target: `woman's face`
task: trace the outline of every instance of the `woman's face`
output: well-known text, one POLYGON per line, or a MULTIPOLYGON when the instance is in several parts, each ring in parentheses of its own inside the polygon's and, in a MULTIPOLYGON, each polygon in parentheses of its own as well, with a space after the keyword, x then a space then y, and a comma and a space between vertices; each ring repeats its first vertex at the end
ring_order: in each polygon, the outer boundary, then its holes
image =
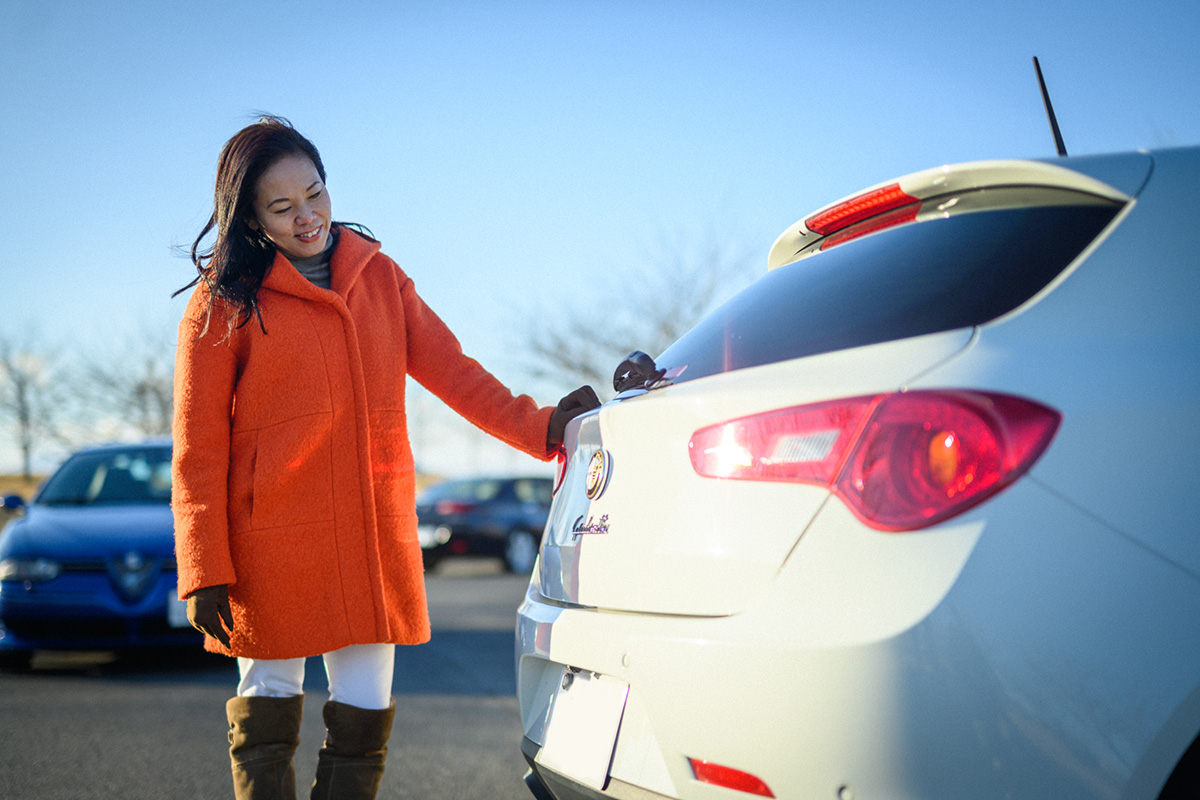
POLYGON ((331 204, 328 192, 311 160, 302 155, 289 155, 278 160, 263 173, 256 185, 254 204, 254 218, 248 221, 251 227, 260 231, 286 255, 300 258, 318 255, 326 248, 330 232, 331 216, 331 204))

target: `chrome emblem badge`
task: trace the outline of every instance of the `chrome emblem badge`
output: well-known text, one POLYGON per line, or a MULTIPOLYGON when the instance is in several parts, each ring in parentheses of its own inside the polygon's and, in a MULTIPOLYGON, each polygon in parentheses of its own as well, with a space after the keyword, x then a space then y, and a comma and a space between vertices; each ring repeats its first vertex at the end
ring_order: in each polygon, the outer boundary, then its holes
POLYGON ((136 551, 129 551, 123 555, 111 558, 108 564, 110 579, 120 595, 127 601, 136 601, 142 599, 152 588, 160 570, 159 561, 144 556, 136 551))
POLYGON ((589 463, 586 474, 586 496, 591 500, 597 500, 603 493, 607 485, 611 471, 611 455, 601 448, 594 453, 589 463))

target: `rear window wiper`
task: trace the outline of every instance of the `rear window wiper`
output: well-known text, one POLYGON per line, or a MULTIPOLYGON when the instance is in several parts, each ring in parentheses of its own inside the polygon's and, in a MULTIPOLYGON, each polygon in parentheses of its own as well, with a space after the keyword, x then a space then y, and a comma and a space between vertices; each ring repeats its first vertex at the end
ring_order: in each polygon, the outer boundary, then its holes
POLYGON ((614 390, 619 393, 630 390, 640 389, 651 390, 671 385, 674 378, 683 372, 686 366, 668 369, 658 367, 653 358, 644 352, 634 350, 623 360, 614 372, 613 383, 614 390))

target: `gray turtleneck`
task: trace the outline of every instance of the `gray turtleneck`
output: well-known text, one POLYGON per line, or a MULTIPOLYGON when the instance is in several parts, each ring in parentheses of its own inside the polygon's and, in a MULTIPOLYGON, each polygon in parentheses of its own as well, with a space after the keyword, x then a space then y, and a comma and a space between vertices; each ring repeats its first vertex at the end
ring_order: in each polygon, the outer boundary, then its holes
POLYGON ((330 265, 336 242, 335 236, 331 234, 327 246, 323 252, 314 256, 302 258, 289 257, 290 261, 301 275, 320 288, 331 289, 331 274, 330 265))

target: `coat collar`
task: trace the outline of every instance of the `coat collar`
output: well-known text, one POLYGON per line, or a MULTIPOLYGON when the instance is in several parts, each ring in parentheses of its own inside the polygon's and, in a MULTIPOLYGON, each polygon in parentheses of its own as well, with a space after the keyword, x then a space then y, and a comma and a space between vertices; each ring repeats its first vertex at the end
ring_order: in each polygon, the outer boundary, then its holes
MULTIPOLYGON (((338 226, 337 233, 338 237, 331 260, 331 290, 345 299, 362 272, 381 246, 379 242, 367 238, 343 226, 338 226)), ((261 286, 265 288, 303 298, 327 302, 331 300, 329 291, 321 289, 302 276, 282 253, 277 250, 271 267, 261 286)))

